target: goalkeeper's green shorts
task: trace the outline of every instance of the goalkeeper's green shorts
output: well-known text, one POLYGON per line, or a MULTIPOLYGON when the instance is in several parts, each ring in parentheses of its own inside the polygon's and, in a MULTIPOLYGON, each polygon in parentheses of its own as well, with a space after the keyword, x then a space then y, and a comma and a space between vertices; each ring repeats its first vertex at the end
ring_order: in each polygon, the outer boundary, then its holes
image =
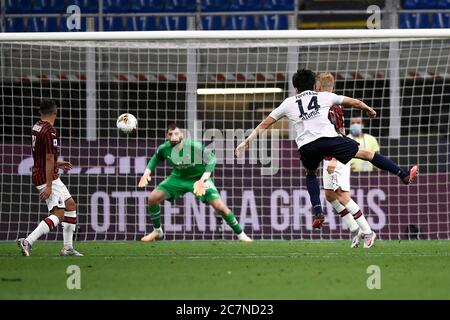
MULTIPOLYGON (((199 178, 191 179, 193 178, 185 178, 169 175, 164 181, 159 184, 156 188, 162 191, 166 194, 168 200, 174 200, 181 197, 186 193, 190 192, 193 193, 193 185, 199 178)), ((206 183, 206 193, 202 196, 196 196, 197 199, 205 203, 208 203, 213 200, 220 198, 220 195, 211 178, 208 178, 205 183, 206 183)))

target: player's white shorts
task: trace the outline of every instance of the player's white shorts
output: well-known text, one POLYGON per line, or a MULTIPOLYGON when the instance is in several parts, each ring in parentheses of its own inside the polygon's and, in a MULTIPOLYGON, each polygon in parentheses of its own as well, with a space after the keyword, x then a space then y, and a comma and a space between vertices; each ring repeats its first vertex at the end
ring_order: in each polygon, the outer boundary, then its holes
POLYGON ((342 191, 350 191, 350 162, 344 165, 344 164, 338 161, 335 169, 333 173, 331 174, 328 173, 327 169, 329 161, 325 160, 323 162, 323 183, 324 189, 336 191, 340 187, 342 191))
MULTIPOLYGON (((58 179, 52 181, 52 192, 49 198, 46 199, 46 203, 48 207, 49 212, 50 211, 55 207, 61 208, 65 208, 65 201, 70 198, 72 197, 67 188, 62 181, 61 181, 59 177, 58 179)), ((37 186, 39 193, 44 189, 46 185, 44 183, 43 185, 37 186)))

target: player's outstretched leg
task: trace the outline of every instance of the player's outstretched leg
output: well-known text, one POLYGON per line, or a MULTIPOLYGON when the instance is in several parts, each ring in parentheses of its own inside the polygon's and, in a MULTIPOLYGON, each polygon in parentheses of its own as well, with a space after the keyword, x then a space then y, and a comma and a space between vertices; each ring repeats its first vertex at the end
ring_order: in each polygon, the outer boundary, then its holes
POLYGON ((147 210, 153 224, 153 231, 145 236, 141 238, 141 241, 146 242, 152 242, 163 238, 164 234, 161 224, 161 220, 160 213, 161 213, 160 204, 163 201, 167 198, 163 190, 155 189, 150 194, 148 199, 148 203, 147 210))
POLYGON ((307 170, 306 179, 306 184, 312 206, 312 211, 314 216, 313 221, 313 228, 321 228, 325 220, 320 200, 320 186, 316 174, 316 170, 307 170))
POLYGON ((52 214, 41 221, 34 231, 25 238, 21 238, 17 240, 17 244, 21 249, 23 256, 29 256, 33 245, 35 241, 55 228, 60 222, 64 214, 64 209, 58 209, 55 207, 51 212, 52 214))
POLYGON ((397 176, 401 179, 404 184, 411 184, 415 179, 418 173, 419 169, 417 165, 414 166, 407 172, 400 168, 396 163, 382 155, 360 147, 355 157, 361 159, 370 161, 373 165, 380 169, 388 171, 397 176))
POLYGON ((60 253, 61 256, 82 256, 84 255, 73 248, 73 236, 76 229, 77 217, 76 209, 76 205, 73 199, 74 198, 70 198, 65 201, 65 209, 63 222, 61 223, 63 228, 63 241, 64 245, 60 253))
POLYGON ((240 225, 235 217, 234 213, 227 207, 226 206, 221 199, 216 199, 209 201, 209 203, 216 211, 216 212, 220 214, 226 222, 232 229, 237 235, 238 239, 243 242, 252 242, 253 240, 245 234, 240 225))

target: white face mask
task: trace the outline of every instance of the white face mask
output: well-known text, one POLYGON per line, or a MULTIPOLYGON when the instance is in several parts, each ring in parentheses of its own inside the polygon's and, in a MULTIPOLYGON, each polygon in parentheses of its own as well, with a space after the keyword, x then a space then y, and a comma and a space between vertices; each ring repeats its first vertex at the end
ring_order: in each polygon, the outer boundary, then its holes
POLYGON ((350 131, 353 136, 357 136, 361 134, 362 132, 362 125, 359 123, 355 123, 350 126, 350 131))

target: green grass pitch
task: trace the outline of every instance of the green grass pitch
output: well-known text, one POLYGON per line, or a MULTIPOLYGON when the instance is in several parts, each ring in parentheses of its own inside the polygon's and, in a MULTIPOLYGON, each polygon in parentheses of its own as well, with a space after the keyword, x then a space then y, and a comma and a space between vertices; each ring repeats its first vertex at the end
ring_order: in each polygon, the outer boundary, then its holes
POLYGON ((256 241, 252 243, 242 243, 231 241, 161 241, 150 244, 135 242, 86 242, 76 243, 76 247, 86 257, 58 257, 61 243, 40 241, 36 244, 30 257, 22 257, 16 244, 11 242, 0 243, 0 299, 7 299, 450 299, 450 241, 377 241, 374 247, 368 250, 363 248, 349 249, 349 241, 256 241), (69 276, 66 272, 69 265, 78 265, 81 273, 81 290, 70 290, 65 286, 69 276), (367 289, 367 279, 373 274, 366 271, 370 265, 379 266, 381 289, 367 289))

